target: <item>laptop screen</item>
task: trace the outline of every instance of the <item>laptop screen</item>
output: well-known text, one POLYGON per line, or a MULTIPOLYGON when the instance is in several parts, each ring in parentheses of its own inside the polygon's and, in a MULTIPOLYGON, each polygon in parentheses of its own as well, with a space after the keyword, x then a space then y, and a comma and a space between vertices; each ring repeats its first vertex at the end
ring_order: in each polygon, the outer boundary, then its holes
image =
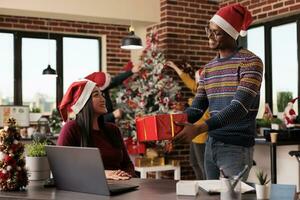
POLYGON ((110 193, 106 179, 105 174, 104 167, 102 161, 100 152, 98 148, 75 147, 65 146, 55 146, 47 145, 46 148, 47 155, 52 173, 54 178, 55 184, 58 189, 64 190, 68 190, 78 192, 89 193, 103 195, 110 195, 110 193))

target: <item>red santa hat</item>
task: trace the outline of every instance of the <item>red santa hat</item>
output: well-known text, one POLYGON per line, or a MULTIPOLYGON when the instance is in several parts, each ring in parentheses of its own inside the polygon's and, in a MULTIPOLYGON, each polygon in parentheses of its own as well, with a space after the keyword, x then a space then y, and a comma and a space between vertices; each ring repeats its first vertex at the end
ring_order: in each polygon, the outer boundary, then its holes
POLYGON ((82 79, 74 82, 70 85, 61 102, 59 106, 60 113, 64 121, 66 121, 68 117, 68 113, 72 112, 72 111, 76 114, 78 114, 84 106, 90 97, 93 90, 95 86, 99 86, 100 90, 104 90, 109 84, 110 80, 110 76, 108 74, 101 72, 96 72, 87 76, 86 79, 82 79))
POLYGON ((212 17, 210 21, 216 24, 221 28, 233 38, 236 40, 240 34, 242 37, 246 36, 246 32, 248 28, 252 22, 253 21, 251 13, 244 7, 241 5, 237 3, 238 4, 234 4, 228 5, 219 9, 216 14, 212 17))
POLYGON ((77 115, 84 106, 88 100, 93 90, 96 85, 96 83, 85 79, 81 79, 83 80, 76 81, 71 84, 63 97, 61 102, 59 106, 60 113, 64 121, 67 121, 68 115, 68 113, 73 111, 77 115))
POLYGON ((111 77, 108 73, 100 72, 95 72, 85 77, 85 79, 90 80, 96 83, 97 85, 102 91, 106 89, 109 85, 111 81, 111 77))

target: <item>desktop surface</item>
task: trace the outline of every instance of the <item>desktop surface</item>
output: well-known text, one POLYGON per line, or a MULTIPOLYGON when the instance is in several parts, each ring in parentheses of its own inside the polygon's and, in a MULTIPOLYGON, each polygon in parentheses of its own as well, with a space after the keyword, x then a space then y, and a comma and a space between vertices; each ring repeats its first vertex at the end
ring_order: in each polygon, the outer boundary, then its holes
MULTIPOLYGON (((68 199, 77 200, 87 199, 92 200, 104 200, 108 199, 115 200, 129 200, 133 199, 154 200, 152 199, 161 200, 173 200, 192 200, 200 199, 211 200, 219 200, 219 195, 209 195, 205 192, 201 192, 197 197, 185 196, 176 196, 176 181, 172 180, 160 179, 159 180, 153 179, 132 179, 127 181, 121 182, 125 183, 138 184, 140 188, 137 190, 110 197, 91 194, 73 192, 60 190, 56 190, 55 188, 45 188, 40 184, 35 185, 31 183, 28 187, 26 191, 14 192, 0 192, 0 199, 12 199, 17 200, 26 199, 32 200, 43 199, 70 200, 68 199)), ((243 194, 242 197, 243 200, 252 200, 256 199, 255 192, 251 194, 243 194)))

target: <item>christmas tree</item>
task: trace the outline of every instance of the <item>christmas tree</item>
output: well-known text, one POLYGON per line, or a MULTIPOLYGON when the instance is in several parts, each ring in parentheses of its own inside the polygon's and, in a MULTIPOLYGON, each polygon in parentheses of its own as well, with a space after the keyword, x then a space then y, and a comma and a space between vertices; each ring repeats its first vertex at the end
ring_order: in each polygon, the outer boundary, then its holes
MULTIPOLYGON (((123 133, 124 137, 132 137, 136 139, 135 117, 161 113, 169 113, 172 107, 180 98, 180 88, 177 82, 173 80, 173 78, 165 74, 164 66, 165 60, 164 54, 158 49, 158 35, 156 31, 152 31, 146 38, 146 47, 141 56, 142 70, 137 74, 126 80, 123 86, 122 86, 117 94, 116 102, 118 106, 124 111, 124 115, 123 119, 119 121, 119 125, 123 133)), ((130 69, 133 63, 129 62, 125 67, 126 70, 130 69)))
POLYGON ((8 121, 8 127, 0 130, 0 190, 5 191, 14 191, 24 189, 28 182, 27 172, 25 168, 24 149, 24 145, 20 141, 21 137, 16 127, 16 123, 14 119, 10 118, 8 121))

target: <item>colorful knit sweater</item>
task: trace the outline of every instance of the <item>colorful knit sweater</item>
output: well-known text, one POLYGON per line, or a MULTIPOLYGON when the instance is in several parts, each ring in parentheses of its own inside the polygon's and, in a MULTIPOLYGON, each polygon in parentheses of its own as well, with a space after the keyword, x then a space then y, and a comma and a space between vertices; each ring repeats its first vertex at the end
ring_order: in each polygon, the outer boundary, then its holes
POLYGON ((263 73, 263 65, 261 59, 251 52, 244 49, 236 51, 234 54, 226 58, 215 58, 207 64, 201 74, 199 84, 196 95, 191 107, 186 110, 189 122, 193 123, 199 119, 203 114, 203 113, 208 107, 211 118, 206 121, 209 129, 208 134, 212 137, 219 141, 230 144, 248 147, 254 145, 255 129, 255 121, 259 105, 260 94, 259 94, 263 73))

